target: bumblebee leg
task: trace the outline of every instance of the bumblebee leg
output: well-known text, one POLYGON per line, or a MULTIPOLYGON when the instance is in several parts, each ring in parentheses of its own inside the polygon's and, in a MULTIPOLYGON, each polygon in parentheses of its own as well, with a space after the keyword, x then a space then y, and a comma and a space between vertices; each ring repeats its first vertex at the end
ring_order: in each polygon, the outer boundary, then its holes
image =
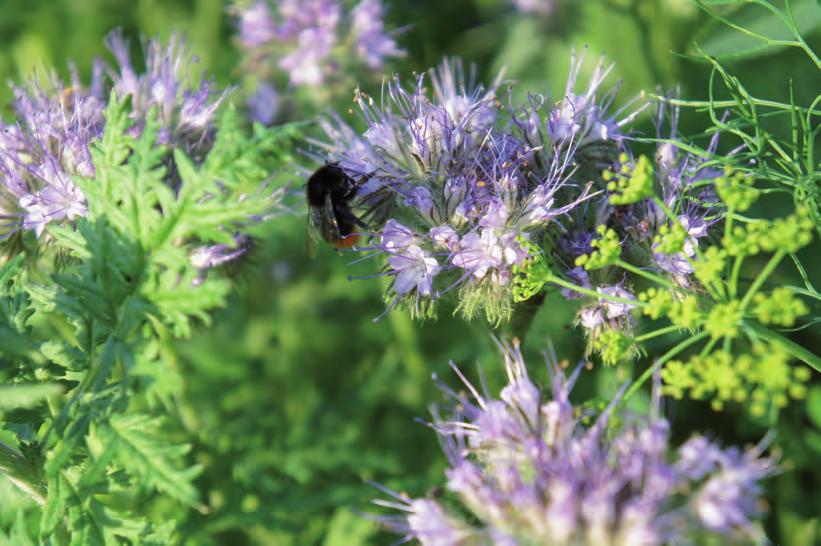
POLYGON ((352 225, 357 225, 364 229, 369 229, 369 226, 353 213, 349 209, 341 207, 336 207, 335 210, 337 217, 352 225))

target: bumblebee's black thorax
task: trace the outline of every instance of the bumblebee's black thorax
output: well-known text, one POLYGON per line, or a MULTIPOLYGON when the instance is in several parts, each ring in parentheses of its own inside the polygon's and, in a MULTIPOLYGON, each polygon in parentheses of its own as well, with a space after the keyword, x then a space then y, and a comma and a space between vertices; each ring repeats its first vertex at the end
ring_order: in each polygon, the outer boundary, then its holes
POLYGON ((308 180, 307 185, 306 192, 309 205, 315 207, 324 207, 329 194, 335 206, 342 204, 346 201, 354 197, 356 191, 356 187, 352 179, 342 169, 335 165, 331 164, 326 164, 313 173, 308 180))

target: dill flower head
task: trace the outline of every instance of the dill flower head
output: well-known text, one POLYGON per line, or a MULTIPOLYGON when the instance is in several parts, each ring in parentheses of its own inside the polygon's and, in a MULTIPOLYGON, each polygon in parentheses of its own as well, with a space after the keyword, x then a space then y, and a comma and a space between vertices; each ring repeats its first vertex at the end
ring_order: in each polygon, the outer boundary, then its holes
POLYGON ((502 348, 509 381, 496 398, 481 393, 453 366, 470 395, 461 394, 441 385, 455 406, 451 418, 436 417, 431 425, 440 436, 448 461, 445 497, 415 499, 383 488, 393 499, 375 501, 404 513, 380 518, 388 528, 424 545, 475 544, 635 545, 690 544, 712 539, 730 541, 763 538, 755 519, 761 515, 760 481, 777 470, 774 458, 762 456, 762 446, 745 449, 722 447, 702 436, 695 436, 676 449, 670 447, 668 423, 658 415, 658 397, 651 417, 641 417, 620 410, 618 395, 602 413, 572 405, 569 396, 580 368, 567 377, 554 362, 550 362, 551 387, 541 391, 530 379, 517 343, 502 348))
MULTIPOLYGON (((658 143, 653 163, 643 155, 636 159, 622 155, 608 171, 619 173, 612 176, 626 178, 633 177, 640 164, 647 174, 647 182, 659 200, 648 199, 646 195, 625 206, 621 224, 623 232, 639 243, 652 242, 655 264, 672 275, 689 275, 693 268, 682 265, 686 258, 691 259, 696 255, 697 240, 706 236, 708 228, 721 218, 720 202, 717 197, 715 183, 723 171, 713 165, 719 137, 718 132, 713 136, 705 149, 699 154, 685 150, 685 143, 677 136, 678 109, 660 101, 653 119, 656 125, 658 143), (686 244, 675 253, 664 250, 665 244, 658 244, 665 231, 669 232, 687 233, 686 244), (669 124, 669 133, 665 135, 663 127, 669 124), (661 254, 678 255, 671 258, 663 258, 661 254), (676 215, 676 222, 672 221, 671 215, 676 215)), ((612 193, 609 200, 615 201, 612 193)))

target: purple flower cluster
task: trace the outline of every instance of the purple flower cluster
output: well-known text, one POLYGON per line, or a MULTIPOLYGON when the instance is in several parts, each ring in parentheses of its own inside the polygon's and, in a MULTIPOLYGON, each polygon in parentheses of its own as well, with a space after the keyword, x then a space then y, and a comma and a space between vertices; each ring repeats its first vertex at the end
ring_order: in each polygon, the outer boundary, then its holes
MULTIPOLYGON (((582 308, 579 314, 579 322, 585 329, 594 334, 598 330, 604 328, 610 328, 622 331, 632 329, 633 321, 630 311, 635 307, 622 301, 617 301, 611 298, 619 298, 623 300, 635 300, 635 296, 620 285, 596 287, 596 291, 603 295, 597 302, 582 308)), ((589 282, 579 284, 584 287, 590 287, 589 282)), ((579 270, 578 275, 584 274, 586 279, 588 278, 583 270, 579 270)))
POLYGON ((251 109, 257 121, 270 124, 277 112, 261 112, 255 107, 260 101, 259 93, 268 93, 274 76, 273 67, 287 75, 290 86, 316 88, 337 76, 347 73, 351 59, 373 71, 381 69, 387 59, 404 55, 391 34, 385 29, 384 20, 385 10, 380 0, 362 0, 348 13, 338 0, 279 0, 272 4, 265 0, 256 1, 239 3, 234 8, 238 22, 238 41, 245 54, 247 70, 258 77, 256 93, 251 99, 251 109))
POLYGON ((87 91, 81 86, 76 71, 72 70, 72 83, 67 87, 53 74, 44 82, 31 81, 26 87, 14 86, 16 122, 0 126, 0 214, 3 220, 2 233, 5 237, 22 229, 32 230, 39 236, 48 222, 73 219, 86 214, 85 197, 71 179, 71 175, 94 176, 94 170, 89 145, 101 135, 104 123, 102 116, 102 73, 100 65, 96 65, 92 81, 87 91))
POLYGON ((212 122, 216 111, 225 99, 228 90, 219 91, 215 82, 204 79, 197 84, 191 75, 190 66, 198 60, 188 53, 182 40, 174 35, 166 45, 155 39, 145 45, 145 73, 138 75, 131 64, 128 51, 128 42, 119 31, 109 34, 107 45, 117 61, 117 68, 111 72, 111 83, 113 91, 121 98, 129 97, 131 104, 131 116, 134 121, 133 129, 138 135, 150 111, 155 111, 160 123, 159 143, 182 149, 194 156, 209 149, 213 138, 212 122))
POLYGON ((44 82, 33 81, 24 87, 13 86, 15 122, 0 127, 0 214, 3 219, 3 237, 31 229, 40 237, 49 222, 71 221, 86 214, 86 198, 74 181, 74 177, 93 178, 96 174, 91 152, 92 143, 102 138, 106 130, 104 114, 111 90, 120 98, 129 98, 133 123, 130 129, 135 136, 139 135, 150 113, 156 116, 160 124, 159 143, 169 147, 181 149, 196 159, 210 147, 213 137, 213 122, 215 111, 224 100, 225 92, 216 92, 214 84, 206 79, 196 85, 188 73, 191 60, 179 38, 172 38, 167 47, 153 40, 146 45, 146 72, 138 75, 128 56, 128 44, 119 31, 109 34, 107 43, 117 63, 113 68, 99 60, 95 62, 91 82, 85 86, 73 69, 69 86, 54 75, 44 82))
MULTIPOLYGON (((582 288, 604 294, 601 298, 580 308, 576 322, 584 329, 589 343, 588 352, 600 352, 617 339, 627 344, 634 332, 635 321, 631 313, 634 308, 623 301, 636 299, 635 295, 647 278, 659 279, 665 290, 693 287, 694 264, 701 259, 698 241, 709 235, 709 228, 722 217, 713 183, 723 172, 709 166, 718 142, 718 135, 713 137, 703 155, 682 151, 686 147, 676 138, 677 110, 660 102, 654 117, 657 128, 655 160, 646 175, 652 187, 652 195, 628 204, 613 204, 611 191, 605 191, 572 215, 565 231, 551 250, 553 263, 569 281, 582 288), (626 270, 623 263, 591 267, 589 262, 584 268, 579 259, 600 252, 605 237, 599 229, 612 230, 613 242, 618 244, 613 258, 630 261, 633 268, 626 270), (641 269, 645 275, 636 276, 636 269, 641 269), (600 338, 605 331, 613 336, 600 338), (671 243, 677 237, 680 244, 671 243), (666 135, 664 126, 670 126, 666 135)), ((622 138, 615 149, 618 153, 605 170, 630 178, 642 162, 633 155, 631 140, 622 138)), ((590 132, 583 130, 584 125, 577 122, 558 124, 555 127, 578 127, 578 137, 584 139, 589 135, 606 134, 622 122, 612 120, 588 125, 590 132)), ((568 300, 588 297, 565 287, 562 292, 568 300)), ((675 300, 684 297, 674 290, 675 300)), ((635 355, 634 350, 622 354, 635 355)), ((585 101, 581 99, 576 102, 583 105, 585 101)), ((601 72, 597 70, 594 81, 601 72)))
POLYGON ((455 413, 449 420, 436 416, 431 426, 439 433, 448 461, 445 498, 413 498, 382 488, 394 498, 375 502, 405 512, 380 518, 391 529, 424 545, 489 544, 516 546, 528 544, 649 546, 667 544, 693 544, 713 540, 763 539, 763 533, 755 521, 761 514, 760 481, 776 472, 775 458, 762 456, 762 447, 724 449, 702 436, 694 436, 674 451, 669 444, 669 424, 659 416, 658 397, 650 419, 619 411, 618 395, 601 414, 585 407, 574 407, 568 398, 579 370, 567 377, 555 363, 548 364, 552 382, 551 393, 541 393, 528 376, 518 344, 503 347, 508 381, 497 399, 482 394, 453 366, 471 396, 441 386, 454 403, 455 413))
POLYGON ((544 97, 532 95, 524 104, 503 104, 500 99, 501 76, 488 87, 475 84, 473 76, 467 78, 460 62, 446 62, 428 75, 418 76, 414 85, 405 87, 397 76, 385 83, 379 102, 359 91, 355 97, 367 129, 361 135, 338 117, 323 122, 329 142, 319 142, 318 158, 336 163, 361 183, 356 203, 364 212, 364 219, 376 232, 371 250, 388 255, 386 274, 395 276, 393 289, 397 301, 408 298, 416 310, 421 299, 432 299, 458 287, 461 308, 469 316, 482 309, 490 320, 502 319, 510 312, 514 271, 532 257, 530 246, 545 243, 552 228, 556 234, 567 232, 559 221, 595 194, 581 164, 591 147, 617 150, 625 138, 624 128, 642 108, 623 114, 610 112, 613 92, 601 93, 601 86, 610 69, 599 63, 587 88, 576 95, 576 82, 584 56, 573 60, 566 96, 551 105, 544 97))
POLYGON ((511 0, 516 10, 524 14, 532 14, 544 17, 551 15, 555 9, 555 0, 511 0))

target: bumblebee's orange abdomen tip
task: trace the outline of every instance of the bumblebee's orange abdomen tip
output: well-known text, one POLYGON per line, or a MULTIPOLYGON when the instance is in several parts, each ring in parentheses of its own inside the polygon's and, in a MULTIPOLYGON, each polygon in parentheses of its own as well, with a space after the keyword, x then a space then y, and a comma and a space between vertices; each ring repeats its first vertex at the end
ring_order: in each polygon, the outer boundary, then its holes
POLYGON ((334 247, 346 249, 353 248, 357 243, 360 236, 352 234, 347 236, 342 237, 340 240, 335 242, 334 247))

